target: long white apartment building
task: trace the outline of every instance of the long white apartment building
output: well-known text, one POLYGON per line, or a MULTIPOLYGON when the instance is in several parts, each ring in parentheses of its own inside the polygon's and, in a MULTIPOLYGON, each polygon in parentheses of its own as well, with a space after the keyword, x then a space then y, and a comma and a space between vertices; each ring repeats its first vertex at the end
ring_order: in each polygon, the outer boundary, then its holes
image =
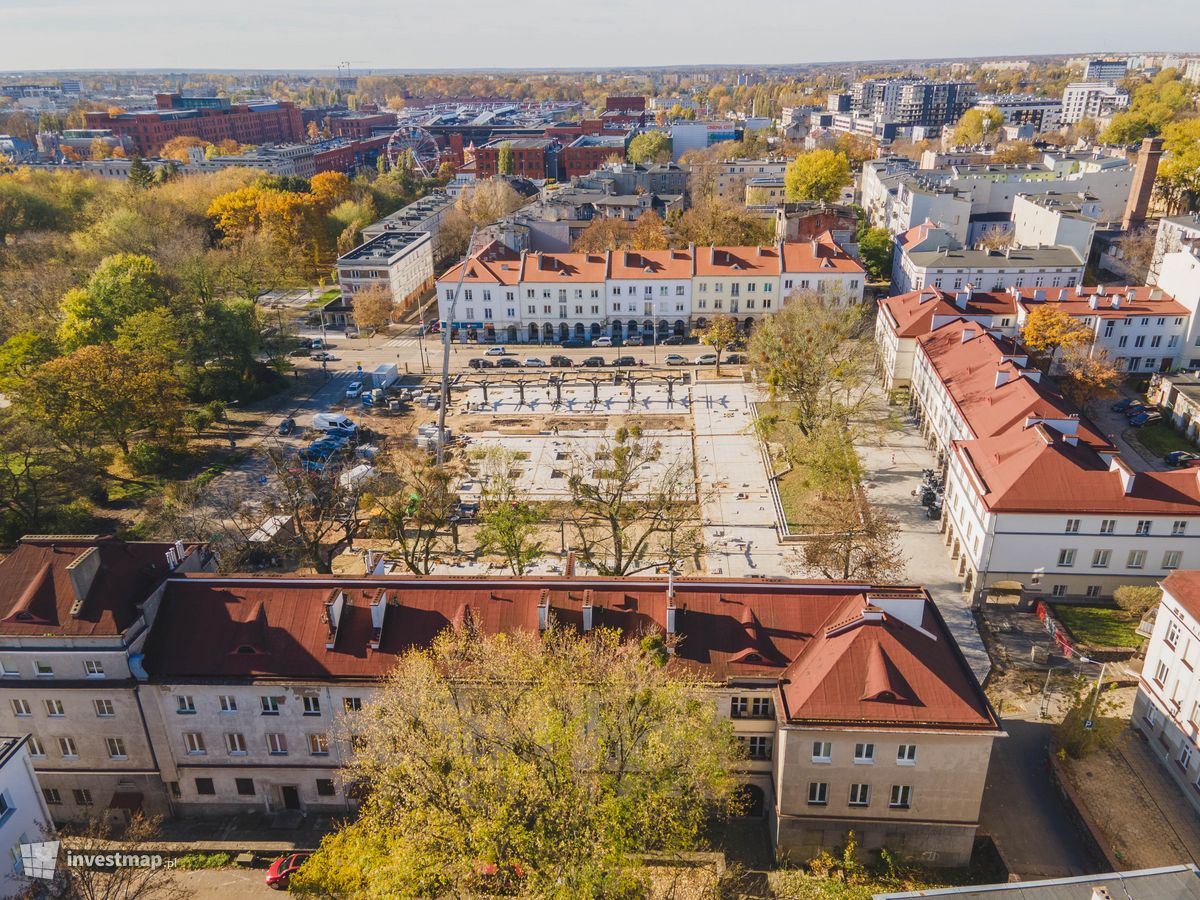
POLYGON ((772 178, 781 179, 784 175, 790 160, 785 158, 743 159, 721 161, 718 165, 716 176, 716 192, 721 198, 742 202, 748 185, 754 178, 772 178))
POLYGON ((1156 611, 1153 629, 1147 644, 1132 715, 1132 724, 1146 736, 1149 748, 1168 775, 1179 787, 1179 794, 1200 812, 1200 679, 1195 670, 1200 663, 1200 570, 1181 570, 1170 573, 1162 582, 1163 598, 1156 611))
POLYGON ((1200 470, 1190 469, 1161 472, 1135 471, 1118 453, 1113 444, 1066 399, 1042 383, 1040 373, 1013 342, 990 333, 978 322, 955 320, 917 339, 912 366, 911 405, 929 444, 947 473, 942 533, 965 590, 977 592, 999 581, 1013 581, 1051 596, 1105 597, 1122 584, 1151 582, 1176 569, 1200 565, 1200 470))
POLYGON ((1127 91, 1111 83, 1104 81, 1072 82, 1065 87, 1062 97, 1061 121, 1065 124, 1075 124, 1084 119, 1107 120, 1116 112, 1129 106, 1131 97, 1127 91))
POLYGON ((696 247, 648 251, 608 251, 604 253, 518 253, 495 241, 464 262, 451 268, 437 282, 439 317, 443 325, 476 340, 515 343, 554 343, 608 336, 619 340, 635 334, 645 340, 688 334, 721 314, 735 316, 743 330, 751 330, 757 320, 776 311, 793 294, 811 290, 848 302, 862 301, 866 271, 826 233, 812 240, 751 247, 696 247))
POLYGON ((971 285, 985 291, 1002 291, 1010 288, 1071 287, 1082 282, 1086 262, 1073 247, 1065 246, 1020 248, 1010 247, 1003 250, 973 249, 965 246, 947 230, 928 221, 899 236, 895 243, 892 276, 893 293, 903 293, 928 287, 956 291, 971 285))

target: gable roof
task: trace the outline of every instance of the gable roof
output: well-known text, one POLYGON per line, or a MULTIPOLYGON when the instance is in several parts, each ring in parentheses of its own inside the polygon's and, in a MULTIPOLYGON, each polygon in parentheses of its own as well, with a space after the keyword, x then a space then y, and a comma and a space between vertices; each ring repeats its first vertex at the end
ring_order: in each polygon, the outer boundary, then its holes
POLYGON ((610 278, 617 279, 661 278, 686 279, 692 276, 694 269, 694 251, 689 249, 674 249, 672 250, 647 250, 643 251, 625 250, 612 251, 610 258, 610 278))
POLYGON ((995 717, 949 632, 922 589, 902 587, 877 589, 841 582, 675 579, 673 602, 663 579, 542 578, 286 577, 221 577, 186 575, 172 578, 146 651, 145 667, 153 679, 326 679, 373 680, 385 674, 405 650, 428 645, 440 631, 467 622, 488 632, 538 629, 541 612, 569 628, 611 627, 631 636, 667 630, 669 605, 679 641, 671 664, 697 670, 718 683, 731 678, 785 679, 782 701, 790 721, 838 721, 995 730, 995 717), (859 623, 863 610, 881 610, 881 619, 859 623), (880 594, 877 607, 867 598, 873 591, 880 594))
POLYGON ((901 337, 918 337, 932 331, 935 317, 976 317, 992 319, 998 316, 1015 316, 1017 302, 1010 293, 970 291, 961 292, 965 297, 964 305, 960 306, 956 301, 958 294, 947 292, 937 288, 926 288, 879 300, 880 305, 885 311, 895 333, 901 337))
MULTIPOLYGON (((95 536, 26 536, 0 565, 0 635, 120 636, 138 619, 141 606, 169 576, 166 554, 174 545, 163 542, 129 542, 95 536)), ((195 545, 185 547, 185 554, 194 551, 195 545)))
POLYGON ((520 280, 524 282, 603 282, 607 276, 608 260, 606 253, 526 253, 521 256, 520 280))
POLYGON ((773 246, 742 247, 722 246, 696 247, 696 275, 712 277, 747 275, 756 275, 779 276, 781 261, 779 250, 773 246))
POLYGON ((832 274, 856 274, 865 275, 865 269, 837 243, 829 230, 808 241, 787 242, 782 244, 783 273, 832 274))
MULTIPOLYGON (((520 256, 498 240, 493 240, 478 251, 466 261, 467 270, 463 282, 469 284, 517 285, 520 277, 520 256)), ((464 262, 459 262, 446 271, 438 280, 442 282, 457 282, 462 273, 464 262)))

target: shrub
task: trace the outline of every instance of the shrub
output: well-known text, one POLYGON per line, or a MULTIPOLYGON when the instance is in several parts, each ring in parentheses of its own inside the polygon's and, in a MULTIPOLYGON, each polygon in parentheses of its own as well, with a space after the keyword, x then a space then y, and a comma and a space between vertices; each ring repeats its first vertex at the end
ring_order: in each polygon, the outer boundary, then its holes
POLYGON ((235 860, 232 853, 219 852, 217 853, 192 853, 178 858, 175 865, 181 869, 193 870, 204 869, 217 869, 231 866, 235 860))
POLYGON ((127 458, 128 465, 133 473, 140 476, 161 474, 168 470, 177 458, 175 452, 165 446, 144 441, 139 441, 132 446, 127 458))

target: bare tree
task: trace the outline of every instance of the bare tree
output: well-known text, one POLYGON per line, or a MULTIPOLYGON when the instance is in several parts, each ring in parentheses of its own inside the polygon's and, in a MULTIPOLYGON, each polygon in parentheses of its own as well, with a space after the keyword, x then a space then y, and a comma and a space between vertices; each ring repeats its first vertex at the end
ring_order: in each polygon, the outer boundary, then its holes
POLYGON ((830 579, 859 579, 876 583, 884 583, 904 578, 904 558, 896 538, 898 524, 894 518, 871 505, 860 491, 856 490, 839 498, 825 496, 809 507, 810 526, 815 533, 805 541, 803 553, 806 565, 830 579))
POLYGON ((484 483, 480 516, 478 542, 482 551, 502 554, 513 574, 520 575, 527 566, 543 554, 543 543, 536 538, 543 521, 542 513, 536 505, 523 498, 511 473, 519 458, 515 451, 494 447, 488 450, 480 464, 480 476, 484 483))
POLYGON ((697 495, 695 479, 689 459, 681 459, 661 467, 662 445, 645 437, 637 425, 618 429, 613 438, 603 441, 593 452, 577 457, 568 480, 570 499, 567 520, 573 530, 581 558, 603 575, 628 575, 663 565, 673 567, 703 547, 697 515, 697 495))
POLYGON ((1154 260, 1156 241, 1156 231, 1143 227, 1122 235, 1116 242, 1126 273, 1135 278, 1138 283, 1145 281, 1154 260))
POLYGON ((455 525, 452 519, 458 509, 458 498, 451 488, 451 474, 445 466, 432 463, 427 455, 412 451, 400 451, 384 461, 374 489, 373 499, 381 511, 376 524, 398 546, 403 564, 411 573, 425 575, 430 573, 438 555, 446 549, 448 534, 455 525))
POLYGON ((992 224, 984 231, 979 240, 980 247, 988 250, 1001 251, 1011 246, 1013 241, 1013 232, 998 224, 992 224))

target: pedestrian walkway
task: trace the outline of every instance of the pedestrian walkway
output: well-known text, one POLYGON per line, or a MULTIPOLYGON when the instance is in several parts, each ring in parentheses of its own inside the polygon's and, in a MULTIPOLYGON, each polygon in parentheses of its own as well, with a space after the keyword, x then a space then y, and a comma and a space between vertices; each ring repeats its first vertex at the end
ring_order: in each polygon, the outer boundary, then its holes
POLYGON ((385 348, 396 348, 417 346, 419 339, 410 337, 396 337, 388 340, 381 345, 385 348))

